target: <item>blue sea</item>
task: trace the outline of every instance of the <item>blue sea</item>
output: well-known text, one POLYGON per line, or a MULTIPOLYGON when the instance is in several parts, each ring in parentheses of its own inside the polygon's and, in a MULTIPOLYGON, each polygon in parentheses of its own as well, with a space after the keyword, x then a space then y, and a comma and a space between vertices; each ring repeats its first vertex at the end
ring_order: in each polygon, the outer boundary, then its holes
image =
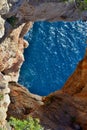
POLYGON ((75 70, 78 63, 84 56, 86 47, 87 29, 87 22, 78 21, 74 22, 48 22, 44 21, 46 22, 35 22, 31 30, 26 34, 24 38, 29 42, 29 47, 26 49, 25 50, 24 54, 25 58, 25 62, 23 64, 20 72, 19 83, 23 85, 29 89, 29 91, 35 94, 42 95, 42 96, 50 94, 50 93, 60 89, 62 88, 68 78, 74 71, 75 70))

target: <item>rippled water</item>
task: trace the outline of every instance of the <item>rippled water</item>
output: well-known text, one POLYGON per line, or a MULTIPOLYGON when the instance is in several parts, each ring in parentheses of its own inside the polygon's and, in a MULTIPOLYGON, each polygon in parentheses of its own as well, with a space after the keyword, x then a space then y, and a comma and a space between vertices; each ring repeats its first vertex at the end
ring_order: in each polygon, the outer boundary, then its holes
POLYGON ((59 89, 63 86, 67 79, 73 72, 75 69, 78 62, 83 58, 85 51, 86 44, 87 27, 87 23, 85 22, 78 21, 76 22, 71 22, 73 23, 65 22, 51 22, 53 23, 47 22, 35 22, 33 28, 26 34, 25 39, 27 39, 28 40, 30 45, 29 46, 25 51, 24 56, 25 54, 25 61, 22 67, 20 74, 19 83, 20 83, 25 86, 33 93, 41 95, 46 95, 54 91, 59 89))

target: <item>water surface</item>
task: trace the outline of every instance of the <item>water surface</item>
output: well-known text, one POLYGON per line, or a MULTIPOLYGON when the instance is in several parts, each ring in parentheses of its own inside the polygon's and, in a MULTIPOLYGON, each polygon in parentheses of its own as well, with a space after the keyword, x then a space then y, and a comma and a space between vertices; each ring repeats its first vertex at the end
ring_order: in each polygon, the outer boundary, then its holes
POLYGON ((25 48, 24 57, 25 55, 25 61, 21 69, 19 80, 19 84, 20 83, 25 86, 33 93, 41 95, 47 95, 50 93, 56 91, 54 90, 58 90, 63 87, 64 84, 68 78, 74 71, 78 62, 83 58, 85 52, 86 40, 87 23, 86 22, 78 21, 76 22, 71 22, 73 23, 65 22, 35 22, 32 29, 26 34, 25 39, 27 39, 28 40, 30 45, 29 46, 26 50, 25 48))

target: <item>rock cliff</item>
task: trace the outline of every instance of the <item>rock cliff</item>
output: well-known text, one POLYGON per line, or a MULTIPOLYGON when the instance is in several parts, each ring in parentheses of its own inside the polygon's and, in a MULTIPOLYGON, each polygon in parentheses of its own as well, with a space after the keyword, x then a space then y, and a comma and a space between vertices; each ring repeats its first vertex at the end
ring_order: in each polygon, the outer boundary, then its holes
POLYGON ((86 54, 84 58, 78 65, 75 71, 67 81, 62 89, 51 94, 46 97, 38 97, 34 95, 33 96, 33 100, 31 94, 28 92, 23 88, 19 86, 15 83, 10 83, 9 86, 11 89, 10 98, 11 96, 11 104, 9 105, 8 114, 10 116, 14 115, 16 117, 21 119, 26 118, 30 115, 34 116, 32 117, 36 117, 40 118, 41 122, 41 123, 45 128, 47 130, 47 129, 54 130, 87 130, 87 80, 87 51, 86 54), (19 102, 20 98, 22 102, 20 104, 19 102), (19 112, 19 118, 18 116, 18 111, 19 112), (12 107, 14 109, 11 111, 12 107), (32 101, 32 106, 31 103, 31 99, 32 101), (16 112, 15 110, 16 108, 16 112), (17 96, 18 95, 20 96, 17 96), (30 103, 27 103, 28 102, 30 103), (19 108, 21 109, 18 109, 19 108))
MULTIPOLYGON (((24 60, 24 58, 23 54, 24 48, 28 46, 28 42, 23 39, 24 34, 31 28, 34 21, 41 20, 55 21, 56 20, 60 21, 61 20, 68 21, 79 20, 77 19, 87 20, 87 12, 85 9, 81 10, 76 4, 73 0, 72 2, 66 1, 59 1, 61 0, 49 1, 45 2, 41 0, 37 1, 29 0, 1 0, 0 3, 0 126, 3 130, 4 128, 10 130, 10 128, 7 128, 6 121, 6 112, 8 108, 9 102, 10 104, 9 94, 10 92, 11 100, 11 106, 12 104, 12 98, 17 104, 19 97, 15 99, 18 94, 17 94, 19 91, 20 95, 24 93, 27 94, 27 98, 25 95, 26 101, 29 97, 31 102, 33 102, 32 107, 28 106, 25 104, 23 104, 24 108, 20 106, 20 110, 23 109, 23 111, 20 111, 22 117, 23 116, 25 111, 25 115, 29 114, 30 113, 35 116, 36 115, 41 118, 41 122, 46 128, 50 128, 49 124, 52 123, 52 127, 51 128, 56 130, 56 128, 60 129, 64 129, 64 125, 62 124, 68 125, 67 129, 73 129, 77 127, 80 129, 80 126, 85 130, 87 129, 86 118, 87 111, 86 104, 86 79, 87 75, 85 71, 86 71, 87 67, 87 58, 86 56, 82 62, 78 65, 77 69, 70 79, 68 80, 63 89, 63 90, 56 92, 53 94, 45 98, 37 97, 39 98, 38 100, 36 96, 32 98, 32 95, 22 88, 20 89, 17 84, 15 85, 12 83, 9 84, 9 82, 18 82, 19 72, 22 64, 24 60), (69 115, 65 114, 67 116, 65 123, 62 119, 64 115, 63 111, 66 113, 66 109, 69 109, 69 115), (74 119, 75 114, 76 112, 76 122, 72 123, 74 119), (57 107, 58 107, 57 113, 54 115, 55 112, 57 107), (59 123, 58 127, 56 123, 57 119, 59 123), (59 107, 60 105, 62 108, 60 112, 59 107), (47 123, 45 123, 45 118, 47 121, 47 123), (71 128, 71 124, 73 123, 72 128, 71 128), (37 107, 37 110, 33 109, 37 107), (72 122, 70 122, 70 117, 72 121, 72 122), (14 93, 16 96, 13 97, 14 93), (13 85, 14 89, 11 87, 13 85), (7 87, 10 86, 10 89, 7 87), (44 114, 44 119, 43 116, 43 112, 44 114), (66 107, 64 106, 68 106, 68 108, 66 107), (39 115, 38 111, 40 111, 39 115), (73 117, 69 116, 73 115, 73 117), (53 125, 53 121, 55 122, 53 125), (30 112, 33 111, 33 113, 30 112), (11 88, 11 93, 10 91, 11 88), (36 101, 34 100, 37 99, 36 101), (71 102, 72 99, 72 104, 71 102), (44 104, 43 106, 41 105, 44 104), (64 110, 62 111, 63 108, 64 110)), ((18 113, 18 106, 15 106, 15 108, 18 113)), ((10 107, 9 105, 9 108, 11 111, 10 107)), ((9 112, 8 110, 8 114, 10 114, 9 112)))
POLYGON ((42 123, 42 125, 46 126, 46 130, 48 128, 54 130, 62 130, 60 129, 69 130, 87 130, 87 52, 86 50, 86 54, 84 58, 78 65, 75 71, 67 81, 62 89, 63 90, 57 91, 44 98, 43 99, 44 105, 39 108, 32 113, 30 114, 32 115, 37 117, 37 116, 41 119, 42 123), (51 126, 49 125, 52 124, 51 126))

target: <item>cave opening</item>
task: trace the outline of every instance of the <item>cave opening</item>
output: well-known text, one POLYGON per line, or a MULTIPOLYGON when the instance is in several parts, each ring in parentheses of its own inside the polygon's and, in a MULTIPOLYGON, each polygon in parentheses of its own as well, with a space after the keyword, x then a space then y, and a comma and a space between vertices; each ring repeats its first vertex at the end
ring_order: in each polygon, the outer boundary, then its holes
POLYGON ((86 47, 86 39, 87 33, 86 35, 87 26, 87 22, 78 21, 74 22, 41 22, 37 21, 39 22, 35 22, 31 30, 26 34, 24 38, 29 42, 29 47, 26 49, 25 50, 24 54, 25 58, 25 62, 23 64, 20 72, 19 83, 25 86, 29 89, 29 91, 35 94, 41 95, 44 96, 50 94, 50 93, 60 89, 62 88, 68 78, 74 71, 75 70, 78 63, 84 56, 86 47))

